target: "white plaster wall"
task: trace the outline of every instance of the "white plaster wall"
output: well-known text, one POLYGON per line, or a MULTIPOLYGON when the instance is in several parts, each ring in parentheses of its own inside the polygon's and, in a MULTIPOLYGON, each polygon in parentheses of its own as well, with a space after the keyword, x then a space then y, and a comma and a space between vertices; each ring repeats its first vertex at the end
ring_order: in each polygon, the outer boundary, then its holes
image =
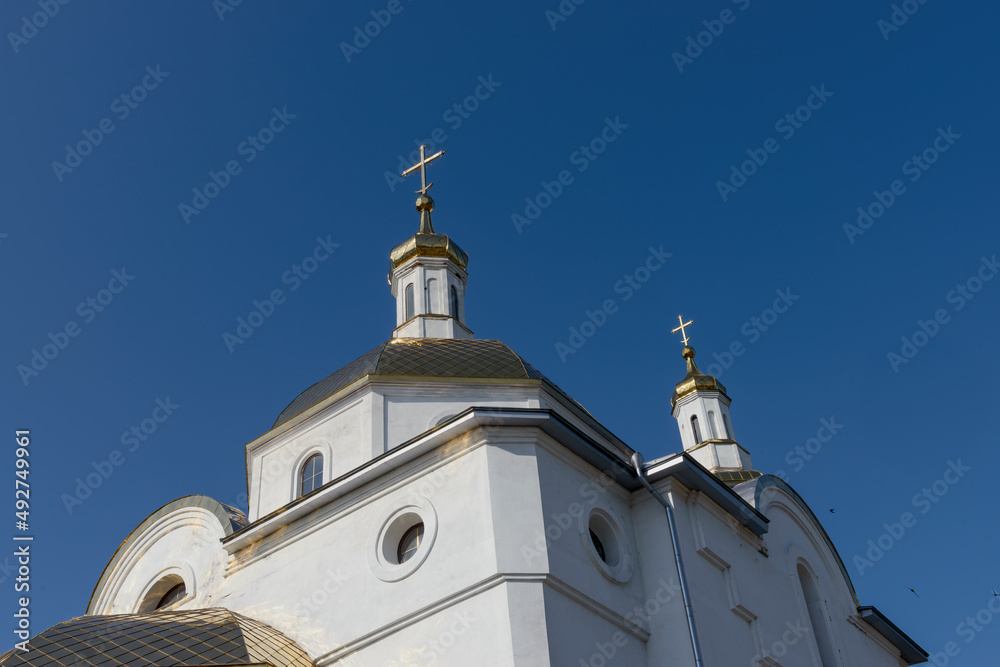
POLYGON ((197 507, 183 507, 161 518, 141 535, 119 561, 96 602, 95 613, 104 614, 137 613, 142 600, 151 587, 166 575, 178 575, 184 579, 188 594, 181 606, 188 607, 210 606, 214 592, 224 586, 223 573, 226 556, 220 541, 224 533, 217 517, 208 510, 197 507))
POLYGON ((415 385, 411 383, 378 383, 375 400, 383 400, 384 440, 382 451, 386 451, 419 435, 442 421, 471 407, 508 407, 527 408, 538 407, 540 390, 537 386, 505 387, 486 384, 476 384, 440 383, 415 385))
MULTIPOLYGON (((496 575, 492 525, 489 519, 486 449, 473 443, 463 443, 463 448, 443 448, 415 463, 396 470, 391 476, 339 500, 300 521, 295 527, 277 533, 233 557, 243 563, 230 574, 224 606, 261 618, 296 640, 313 656, 364 643, 364 638, 373 632, 386 633, 390 646, 399 632, 420 619, 412 617, 436 606, 447 617, 452 607, 471 595, 466 590, 496 575), (424 503, 432 506, 438 526, 434 541, 420 567, 401 581, 387 582, 377 577, 371 563, 376 547, 378 530, 389 516, 401 506, 424 503), (439 466, 435 462, 443 450, 450 458, 439 466), (328 595, 312 596, 329 587, 328 595), (254 558, 254 552, 266 555, 254 558)), ((410 646, 408 639, 405 646, 395 645, 399 651, 410 646)))
MULTIPOLYGON (((841 666, 898 667, 898 651, 857 617, 854 600, 840 570, 812 521, 788 495, 776 488, 761 505, 771 524, 761 541, 703 496, 666 482, 657 485, 674 506, 697 627, 706 665, 773 665, 813 667, 822 666, 796 571, 796 563, 804 560, 818 576, 818 586, 827 605, 829 632, 841 666), (788 634, 789 625, 810 628, 808 633, 788 634)), ((633 508, 643 579, 650 582, 675 575, 666 518, 662 508, 643 491, 637 491, 633 508)), ((694 665, 682 606, 673 603, 651 618, 652 635, 648 643, 649 665, 694 665)), ((646 584, 647 595, 652 593, 652 585, 646 584)))
POLYGON ((249 502, 249 519, 253 521, 287 504, 297 497, 299 472, 302 464, 311 453, 322 453, 324 457, 324 483, 354 469, 370 459, 370 448, 364 444, 371 440, 372 405, 373 399, 369 389, 347 396, 343 401, 311 419, 300 427, 259 445, 248 452, 248 464, 251 470, 249 502))
MULTIPOLYGON (((178 607, 224 606, 266 622, 300 643, 311 656, 326 664, 405 664, 407 657, 434 655, 435 664, 576 665, 600 653, 608 665, 689 667, 693 660, 665 512, 644 489, 629 494, 537 429, 491 426, 474 429, 227 556, 217 518, 203 509, 185 508, 162 518, 131 545, 105 589, 100 613, 134 613, 145 589, 171 567, 187 568, 193 594, 178 607), (393 512, 406 505, 431 509, 438 528, 432 542, 421 549, 427 558, 408 577, 387 582, 373 563, 379 529, 393 512), (607 513, 621 529, 622 547, 634 561, 631 576, 609 574, 595 559, 585 520, 595 508, 607 513), (443 635, 453 645, 442 651, 429 645, 443 635)), ((830 631, 842 665, 895 666, 894 649, 857 619, 853 597, 817 528, 793 498, 779 489, 764 496, 760 509, 772 522, 762 541, 705 497, 664 479, 656 487, 674 504, 695 616, 707 665, 819 665, 811 636, 783 647, 783 654, 761 663, 789 627, 808 619, 794 565, 803 560, 816 572, 829 612, 830 631)), ((472 405, 539 405, 538 387, 433 386, 379 387, 380 402, 368 391, 250 453, 260 484, 264 459, 284 448, 302 455, 318 442, 329 443, 335 468, 366 462, 375 448, 374 414, 386 414, 385 440, 393 443, 424 431, 451 410, 461 411, 472 405)), ((257 511, 283 506, 280 492, 263 489, 257 511)))
POLYGON ((672 413, 677 421, 683 447, 688 450, 699 444, 695 439, 690 424, 691 416, 697 416, 702 441, 713 438, 720 439, 734 438, 733 434, 727 437, 724 416, 729 416, 729 402, 719 391, 703 391, 689 394, 681 398, 673 408, 672 413), (708 412, 713 412, 714 419, 710 419, 708 412))

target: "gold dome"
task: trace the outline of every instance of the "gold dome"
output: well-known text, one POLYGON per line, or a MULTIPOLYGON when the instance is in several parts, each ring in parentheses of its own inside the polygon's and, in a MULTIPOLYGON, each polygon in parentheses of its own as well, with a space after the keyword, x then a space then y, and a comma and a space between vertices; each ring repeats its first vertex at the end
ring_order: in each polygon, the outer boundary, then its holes
POLYGON ((390 259, 394 269, 414 256, 437 257, 443 257, 451 259, 464 271, 467 267, 469 258, 466 252, 447 236, 434 233, 418 233, 393 248, 390 254, 390 259))
POLYGON ((684 379, 677 384, 671 398, 672 409, 682 397, 697 391, 718 391, 728 398, 725 386, 713 376, 701 373, 694 362, 695 350, 690 346, 684 346, 682 356, 686 359, 687 367, 687 373, 684 379))

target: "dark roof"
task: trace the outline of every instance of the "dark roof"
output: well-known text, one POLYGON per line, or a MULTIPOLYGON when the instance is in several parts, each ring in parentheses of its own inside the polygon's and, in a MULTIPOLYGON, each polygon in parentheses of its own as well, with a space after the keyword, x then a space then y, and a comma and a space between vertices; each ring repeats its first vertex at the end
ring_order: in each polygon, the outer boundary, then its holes
POLYGON ((542 374, 503 343, 495 340, 417 338, 394 338, 382 344, 305 390, 282 411, 275 423, 274 428, 302 413, 356 381, 368 375, 407 376, 453 378, 540 379, 552 384, 542 374))
POLYGON ((276 630, 260 622, 221 607, 187 611, 163 611, 141 614, 78 617, 55 625, 29 640, 26 652, 15 648, 0 658, 3 667, 67 667, 71 666, 112 667, 158 667, 208 665, 231 665, 268 663, 277 667, 314 667, 314 663, 298 645, 276 630))

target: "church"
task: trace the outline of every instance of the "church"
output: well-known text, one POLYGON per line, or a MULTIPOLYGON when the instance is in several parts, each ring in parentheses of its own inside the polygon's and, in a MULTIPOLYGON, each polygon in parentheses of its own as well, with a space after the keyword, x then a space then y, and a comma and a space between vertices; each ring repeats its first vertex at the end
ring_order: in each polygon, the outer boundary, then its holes
POLYGON ((874 607, 859 602, 844 563, 815 514, 786 482, 753 469, 750 451, 737 441, 727 387, 699 369, 681 317, 682 354, 663 360, 663 372, 679 379, 669 399, 683 451, 649 462, 514 350, 498 340, 474 337, 465 314, 469 256, 454 240, 434 229, 426 168, 442 151, 421 160, 402 175, 420 171, 419 231, 392 249, 390 283, 397 323, 390 338, 305 390, 279 412, 272 428, 245 446, 248 514, 204 496, 186 496, 159 508, 126 537, 97 581, 85 615, 51 627, 0 658, 5 667, 260 665, 287 667, 443 665, 463 666, 650 667, 896 667, 926 662, 927 653, 874 607))

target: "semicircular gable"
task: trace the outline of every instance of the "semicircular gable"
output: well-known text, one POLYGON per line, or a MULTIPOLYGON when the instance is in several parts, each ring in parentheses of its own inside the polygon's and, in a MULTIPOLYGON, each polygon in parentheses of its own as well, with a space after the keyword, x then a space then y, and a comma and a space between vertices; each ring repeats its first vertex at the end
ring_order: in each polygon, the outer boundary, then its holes
POLYGON ((199 510, 203 516, 212 517, 216 520, 224 536, 233 534, 248 524, 247 516, 239 510, 203 495, 189 495, 166 504, 151 514, 133 530, 118 548, 104 569, 90 597, 86 613, 91 614, 99 613, 96 608, 110 582, 116 575, 118 567, 147 534, 156 529, 169 517, 183 511, 199 510))
POLYGON ((806 520, 810 522, 815 529, 815 533, 823 542, 829 555, 840 571, 856 608, 860 606, 853 583, 844 563, 832 541, 820 522, 808 505, 791 486, 776 476, 767 474, 755 479, 750 483, 754 484, 754 507, 767 517, 767 506, 779 497, 773 492, 780 490, 792 501, 806 520))

